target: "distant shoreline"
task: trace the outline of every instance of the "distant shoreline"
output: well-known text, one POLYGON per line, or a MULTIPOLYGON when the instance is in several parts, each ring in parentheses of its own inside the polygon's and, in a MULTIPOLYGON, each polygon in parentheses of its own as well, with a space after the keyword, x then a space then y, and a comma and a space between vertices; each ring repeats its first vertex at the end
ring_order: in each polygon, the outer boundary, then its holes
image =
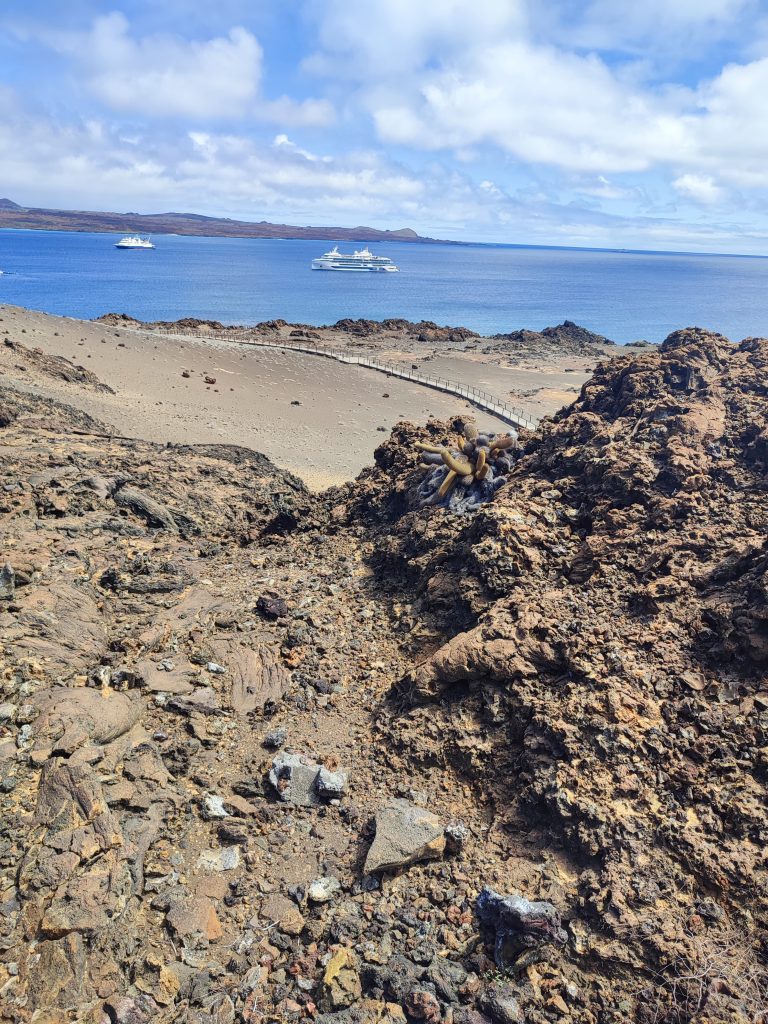
POLYGON ((571 246, 525 242, 472 241, 434 238, 420 235, 410 236, 393 231, 389 232, 369 229, 375 235, 353 234, 356 229, 340 228, 296 228, 297 231, 319 232, 315 234, 297 234, 293 236, 280 234, 242 234, 222 232, 182 231, 177 227, 173 230, 163 230, 135 227, 136 222, 141 215, 131 219, 132 228, 124 227, 69 226, 65 225, 33 226, 5 223, 4 210, 0 206, 0 231, 23 231, 28 233, 109 234, 147 234, 174 237, 205 238, 226 238, 246 240, 338 242, 344 243, 397 242, 415 244, 567 252, 600 253, 633 256, 720 258, 755 260, 768 260, 768 254, 737 253, 714 251, 664 250, 587 246, 571 246))
POLYGON ((123 213, 31 208, 25 208, 6 198, 0 200, 0 228, 6 229, 135 234, 168 234, 209 237, 296 239, 343 242, 348 241, 372 242, 391 241, 451 244, 462 244, 421 236, 410 228, 383 230, 360 225, 350 228, 335 226, 301 226, 263 221, 253 222, 188 213, 169 212, 158 214, 123 213))

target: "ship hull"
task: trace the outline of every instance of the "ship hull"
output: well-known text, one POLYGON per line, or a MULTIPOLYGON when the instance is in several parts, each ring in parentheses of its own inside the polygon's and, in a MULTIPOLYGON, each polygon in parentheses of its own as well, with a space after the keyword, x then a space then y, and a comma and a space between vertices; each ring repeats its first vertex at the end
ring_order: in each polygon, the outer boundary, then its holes
POLYGON ((390 266, 379 267, 377 266, 370 267, 360 266, 335 266, 327 264, 320 264, 316 261, 312 261, 312 270, 340 272, 365 273, 390 273, 397 272, 397 268, 390 266))

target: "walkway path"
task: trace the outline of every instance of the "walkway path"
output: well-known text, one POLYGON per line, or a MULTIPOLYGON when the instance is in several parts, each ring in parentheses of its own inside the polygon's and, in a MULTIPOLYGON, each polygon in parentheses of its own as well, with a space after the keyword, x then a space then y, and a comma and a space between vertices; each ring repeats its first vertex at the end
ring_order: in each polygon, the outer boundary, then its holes
MULTIPOLYGON (((411 381, 436 390, 463 398, 476 407, 492 414, 514 427, 535 431, 538 422, 521 410, 510 406, 500 398, 477 388, 426 374, 377 359, 372 355, 358 355, 309 342, 272 341, 259 339, 228 331, 217 331, 210 339, 257 347, 300 352, 332 359, 342 363, 362 366, 376 370, 389 376, 411 381)), ((202 335, 186 335, 164 327, 150 330, 132 329, 137 333, 153 335, 158 334, 180 340, 198 342, 206 337, 202 335)))

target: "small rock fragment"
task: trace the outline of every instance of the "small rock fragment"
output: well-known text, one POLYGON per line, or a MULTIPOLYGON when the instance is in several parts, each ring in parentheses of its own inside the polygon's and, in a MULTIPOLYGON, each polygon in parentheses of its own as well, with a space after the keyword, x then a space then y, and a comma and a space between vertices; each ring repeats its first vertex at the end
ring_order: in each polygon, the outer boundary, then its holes
POLYGON ((295 903, 286 897, 279 894, 273 894, 265 899, 260 912, 261 917, 277 925, 278 929, 286 935, 298 936, 304 928, 305 920, 295 903))
POLYGON ((223 797, 213 794, 208 793, 203 797, 202 808, 203 817, 208 820, 218 819, 230 816, 224 806, 223 797))
POLYGON ((324 767, 321 767, 315 783, 317 791, 322 797, 329 799, 337 799, 341 797, 347 789, 348 777, 347 773, 342 771, 332 772, 324 767))
POLYGON ((272 621, 285 617, 288 613, 288 607, 285 599, 274 593, 265 593, 258 598, 256 605, 257 612, 265 618, 272 621))
POLYGON ((0 570, 0 600, 5 601, 9 601, 13 599, 15 594, 15 573, 13 568, 10 563, 6 562, 0 570))
POLYGON ((338 799, 346 789, 347 775, 344 771, 330 772, 321 765, 311 762, 302 755, 281 752, 273 760, 268 779, 282 801, 301 806, 317 806, 331 799, 338 799))
POLYGON ((369 999, 363 999, 348 1009, 332 1013, 324 1013, 315 1018, 316 1024, 406 1024, 406 1017, 401 1007, 395 1003, 369 999))
POLYGON ((468 829, 462 823, 451 823, 445 827, 446 848, 449 853, 457 854, 462 852, 466 844, 469 837, 468 829))
POLYGON ((173 516, 167 507, 147 494, 130 487, 124 486, 113 493, 113 499, 116 505, 127 509, 144 518, 149 526, 176 531, 177 525, 173 516))
POLYGON ((545 943, 565 944, 568 936, 561 926, 560 914, 552 904, 544 901, 530 901, 520 896, 512 895, 504 897, 486 885, 478 897, 476 907, 477 916, 482 924, 495 932, 494 956, 498 966, 505 967, 513 963, 524 950, 545 943))
POLYGON ((321 803, 315 785, 320 766, 307 762, 301 755, 281 753, 274 758, 269 775, 269 780, 283 802, 306 806, 315 806, 321 803))
POLYGON ((197 868, 211 872, 219 872, 233 870, 240 866, 240 849, 236 845, 217 849, 203 850, 197 862, 197 868))
POLYGON ((216 913, 215 907, 212 901, 206 897, 186 899, 179 898, 172 900, 166 919, 167 923, 179 938, 187 938, 198 934, 210 941, 215 941, 223 936, 223 930, 216 913))
POLYGON ((393 799, 381 807, 376 815, 376 833, 365 862, 364 870, 366 874, 378 871, 391 871, 424 860, 441 856, 445 849, 446 841, 443 827, 436 815, 403 799, 393 799))
POLYGON ((105 1001, 105 1013, 100 1024, 148 1024, 157 1015, 158 1005, 149 995, 142 993, 133 998, 127 996, 113 997, 105 1001))
POLYGON ((510 986, 501 984, 495 984, 489 986, 482 995, 480 1002, 481 1008, 491 1019, 496 1024, 525 1024, 526 1018, 513 994, 510 986))
POLYGON ((308 897, 312 902, 319 903, 329 902, 334 896, 341 889, 341 885, 338 879, 334 877, 322 877, 314 880, 310 885, 308 891, 308 897))
POLYGON ((405 1010, 410 1016, 427 1024, 439 1024, 442 1018, 440 1004, 434 994, 425 990, 415 989, 409 993, 405 1001, 405 1010))
POLYGON ((287 730, 283 725, 265 734, 263 741, 263 745, 270 749, 278 749, 284 745, 287 738, 287 730))
POLYGON ((361 983, 357 968, 357 959, 352 951, 346 947, 337 951, 327 965, 323 979, 323 994, 321 1000, 321 1008, 332 1011, 346 1008, 359 1000, 362 994, 361 983))

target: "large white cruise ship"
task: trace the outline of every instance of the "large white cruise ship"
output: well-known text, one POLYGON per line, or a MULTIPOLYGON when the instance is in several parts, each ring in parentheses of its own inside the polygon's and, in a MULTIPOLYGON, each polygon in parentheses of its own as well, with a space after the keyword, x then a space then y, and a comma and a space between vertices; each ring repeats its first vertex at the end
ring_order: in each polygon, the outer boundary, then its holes
POLYGON ((125 236, 116 243, 114 247, 121 249, 154 249, 155 247, 148 236, 146 239, 139 236, 125 236))
POLYGON ((311 266, 313 270, 347 271, 358 272, 398 272, 398 267, 387 257, 373 255, 367 247, 352 254, 344 254, 339 252, 338 247, 334 245, 334 248, 320 257, 312 260, 311 266))

